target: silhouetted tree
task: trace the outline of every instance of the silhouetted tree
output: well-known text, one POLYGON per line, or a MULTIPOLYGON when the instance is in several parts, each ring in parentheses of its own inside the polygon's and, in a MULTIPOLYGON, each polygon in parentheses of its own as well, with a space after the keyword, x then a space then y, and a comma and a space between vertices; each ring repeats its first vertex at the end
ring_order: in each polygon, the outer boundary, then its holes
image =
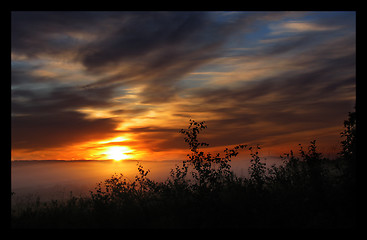
POLYGON ((344 131, 340 133, 341 137, 342 137, 346 138, 341 142, 342 148, 342 150, 340 154, 346 165, 345 171, 346 177, 350 177, 350 180, 354 181, 355 177, 356 167, 356 145, 357 141, 356 130, 356 123, 357 121, 356 116, 356 112, 349 112, 348 117, 348 119, 344 121, 344 127, 345 127, 344 131))
MULTIPOLYGON (((225 156, 221 158, 220 153, 213 155, 210 153, 204 153, 203 151, 199 151, 199 147, 206 147, 210 144, 203 142, 199 142, 198 138, 198 134, 207 127, 205 122, 197 122, 190 119, 190 123, 188 129, 181 129, 180 132, 185 135, 184 141, 188 143, 191 154, 188 154, 189 159, 187 162, 192 165, 195 171, 192 172, 192 176, 197 182, 194 186, 198 187, 202 189, 209 189, 212 191, 223 184, 226 180, 232 179, 234 176, 232 171, 230 170, 231 166, 229 163, 232 157, 234 157, 238 155, 240 149, 247 147, 247 145, 238 145, 231 149, 226 148, 224 151, 225 156)), ((178 169, 180 175, 184 175, 186 173, 178 169)), ((183 168, 181 169, 187 170, 187 168, 183 168)), ((186 162, 184 160, 184 165, 186 162)))
POLYGON ((266 163, 261 162, 261 160, 258 154, 259 152, 257 151, 261 149, 258 145, 255 150, 251 147, 248 149, 251 150, 251 155, 252 159, 250 160, 251 164, 249 168, 250 180, 251 182, 261 189, 262 188, 264 183, 265 183, 266 177, 265 172, 266 174, 266 163))

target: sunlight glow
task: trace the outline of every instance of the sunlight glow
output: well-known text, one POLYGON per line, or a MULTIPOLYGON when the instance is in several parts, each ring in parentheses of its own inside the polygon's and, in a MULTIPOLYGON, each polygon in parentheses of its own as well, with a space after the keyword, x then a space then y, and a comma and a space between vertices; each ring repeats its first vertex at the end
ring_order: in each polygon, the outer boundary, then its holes
POLYGON ((112 159, 116 161, 118 161, 128 159, 132 157, 131 154, 133 151, 133 150, 126 146, 112 146, 107 148, 107 151, 103 152, 107 157, 108 159, 112 159))
POLYGON ((102 144, 114 142, 121 142, 129 140, 129 138, 121 136, 117 137, 114 137, 116 138, 109 139, 102 141, 97 142, 98 144, 102 144))

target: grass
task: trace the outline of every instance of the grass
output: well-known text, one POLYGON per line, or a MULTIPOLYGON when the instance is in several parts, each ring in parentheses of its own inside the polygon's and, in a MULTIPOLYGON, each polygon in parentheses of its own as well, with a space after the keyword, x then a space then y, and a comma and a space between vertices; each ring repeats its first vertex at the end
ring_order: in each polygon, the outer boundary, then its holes
POLYGON ((355 115, 351 114, 345 123, 346 129, 341 135, 347 139, 342 142, 343 149, 339 158, 332 160, 325 158, 317 150, 316 142, 312 141, 305 151, 301 145, 297 155, 292 152, 282 155, 283 165, 267 167, 259 157, 260 146, 252 147, 240 144, 232 149, 225 149, 222 154, 203 153, 200 147, 209 145, 198 140, 199 133, 207 127, 204 122, 198 123, 191 120, 189 127, 180 131, 184 136, 190 150, 187 160, 171 170, 170 176, 167 180, 159 182, 149 179, 149 170, 145 170, 142 165, 137 166, 139 173, 133 181, 128 181, 122 174, 113 176, 98 184, 88 197, 72 197, 65 201, 37 202, 33 205, 12 211, 11 221, 13 228, 352 228, 356 225, 355 186, 355 115), (236 176, 231 170, 230 160, 238 155, 239 151, 249 151, 251 158, 250 174, 248 178, 236 176))

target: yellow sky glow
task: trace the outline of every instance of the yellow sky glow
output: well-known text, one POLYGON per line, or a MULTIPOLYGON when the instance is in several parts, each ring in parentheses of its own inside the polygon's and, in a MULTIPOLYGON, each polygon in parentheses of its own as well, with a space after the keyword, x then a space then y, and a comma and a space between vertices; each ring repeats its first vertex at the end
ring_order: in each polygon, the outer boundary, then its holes
POLYGON ((106 151, 103 152, 103 154, 105 154, 108 159, 112 159, 116 161, 125 160, 131 158, 131 157, 129 154, 133 152, 133 150, 126 146, 110 146, 112 147, 108 147, 106 151))

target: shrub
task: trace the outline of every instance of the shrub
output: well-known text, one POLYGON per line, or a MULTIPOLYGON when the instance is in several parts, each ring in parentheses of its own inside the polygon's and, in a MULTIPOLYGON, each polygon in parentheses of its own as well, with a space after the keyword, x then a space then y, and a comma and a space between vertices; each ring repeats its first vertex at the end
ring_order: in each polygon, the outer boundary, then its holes
MULTIPOLYGON (((199 142, 198 138, 198 134, 207 127, 204 122, 197 122, 190 119, 190 123, 188 129, 181 129, 180 132, 185 135, 184 140, 188 143, 191 154, 186 155, 190 158, 182 163, 184 164, 188 163, 194 167, 194 171, 192 171, 192 175, 195 181, 193 187, 203 190, 213 191, 224 184, 225 182, 234 178, 234 174, 231 170, 231 166, 230 164, 231 158, 237 156, 239 152, 239 149, 243 149, 247 147, 247 145, 238 145, 231 149, 225 148, 223 158, 220 153, 214 155, 210 153, 204 153, 203 151, 199 151, 199 147, 205 146, 206 147, 210 145, 204 142, 199 142)), ((185 177, 188 169, 183 166, 183 171, 176 169, 176 173, 181 176, 185 177)))

